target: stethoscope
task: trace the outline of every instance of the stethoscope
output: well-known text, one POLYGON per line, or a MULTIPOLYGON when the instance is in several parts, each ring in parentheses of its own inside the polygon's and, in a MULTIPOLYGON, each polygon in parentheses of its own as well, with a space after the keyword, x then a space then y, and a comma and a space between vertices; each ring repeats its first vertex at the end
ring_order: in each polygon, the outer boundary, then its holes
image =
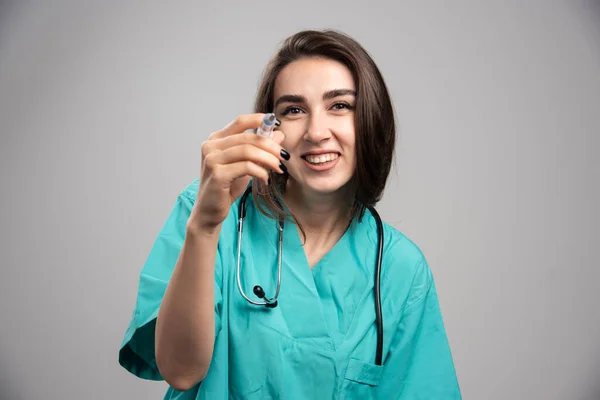
MULTIPOLYGON (((277 289, 273 298, 267 298, 263 288, 259 285, 254 286, 253 291, 256 296, 265 301, 255 301, 249 298, 245 293, 242 287, 241 280, 241 256, 242 242, 243 222, 245 217, 246 211, 245 203, 248 196, 251 192, 252 187, 250 184, 242 196, 238 206, 238 232, 237 255, 237 281, 239 290, 242 296, 251 304, 273 308, 277 307, 281 283, 282 260, 283 238, 284 224, 282 218, 277 221, 278 231, 278 266, 277 289)), ((377 334, 376 365, 382 365, 383 335, 383 327, 380 292, 380 278, 383 248, 383 226, 379 215, 373 207, 366 206, 376 220, 378 235, 378 248, 375 267, 375 282, 374 287, 375 307, 377 334)))

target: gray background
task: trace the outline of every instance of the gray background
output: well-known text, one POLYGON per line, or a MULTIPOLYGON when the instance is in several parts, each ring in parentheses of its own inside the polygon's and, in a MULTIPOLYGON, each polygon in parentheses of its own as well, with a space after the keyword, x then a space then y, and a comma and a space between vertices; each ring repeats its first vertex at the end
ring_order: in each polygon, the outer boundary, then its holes
POLYGON ((384 219, 411 237, 427 255, 435 276, 464 399, 600 399, 600 340, 599 247, 600 162, 596 156, 600 143, 600 3, 591 1, 439 1, 297 2, 183 2, 169 6, 164 2, 0 2, 0 266, 0 395, 1 399, 159 399, 166 384, 138 380, 117 365, 117 352, 133 310, 139 271, 180 190, 198 176, 201 141, 239 114, 249 112, 261 69, 283 38, 302 28, 339 28, 354 36, 371 52, 387 80, 399 114, 398 160, 384 198, 378 207, 384 219))

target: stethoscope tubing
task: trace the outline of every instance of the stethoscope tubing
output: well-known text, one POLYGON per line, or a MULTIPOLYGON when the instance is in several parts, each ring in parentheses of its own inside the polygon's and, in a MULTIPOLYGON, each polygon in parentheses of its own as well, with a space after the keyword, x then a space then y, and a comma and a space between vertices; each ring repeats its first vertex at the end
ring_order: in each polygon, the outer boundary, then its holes
MULTIPOLYGON (((283 222, 280 218, 278 222, 278 272, 277 287, 275 296, 270 299, 264 296, 265 301, 256 301, 251 299, 246 295, 241 283, 241 255, 242 245, 243 223, 246 211, 245 206, 246 199, 251 192, 252 186, 250 184, 240 199, 238 210, 238 231, 237 254, 237 263, 236 272, 238 289, 245 300, 254 305, 273 308, 277 306, 278 298, 280 292, 281 282, 283 243, 283 222)), ((375 360, 375 364, 380 366, 382 365, 383 343, 383 322, 380 287, 381 283, 381 272, 383 249, 383 236, 384 238, 383 225, 381 219, 374 207, 368 206, 367 208, 372 214, 376 221, 378 237, 377 246, 377 253, 375 263, 374 289, 376 322, 377 334, 377 343, 375 360)), ((256 289, 261 287, 256 285, 255 290, 255 294, 257 294, 256 289)))

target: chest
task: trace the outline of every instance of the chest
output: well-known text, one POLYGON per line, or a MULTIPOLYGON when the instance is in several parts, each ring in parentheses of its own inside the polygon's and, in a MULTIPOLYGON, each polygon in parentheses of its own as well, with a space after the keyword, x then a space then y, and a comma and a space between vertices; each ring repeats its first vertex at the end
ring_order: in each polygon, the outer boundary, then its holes
MULTIPOLYGON (((236 397, 249 399, 361 398, 374 398, 382 368, 374 364, 377 343, 372 285, 371 280, 364 274, 345 273, 343 280, 321 263, 304 275, 293 271, 284 258, 280 295, 277 308, 254 307, 242 298, 236 285, 229 285, 227 304, 227 327, 229 386, 236 397), (303 276, 313 281, 303 280, 303 276)), ((274 283, 270 284, 259 274, 260 283, 271 296, 274 283)))
POLYGON ((305 256, 308 263, 308 267, 312 270, 323 258, 331 249, 333 246, 328 247, 314 248, 309 248, 305 247, 305 256))
POLYGON ((376 377, 380 375, 382 367, 374 364, 377 342, 373 280, 375 248, 366 244, 363 237, 350 232, 333 246, 304 247, 294 226, 287 225, 283 233, 284 245, 279 247, 277 235, 268 224, 262 229, 250 224, 250 231, 241 244, 239 279, 235 263, 237 252, 225 256, 224 303, 224 329, 219 340, 227 342, 229 387, 238 398, 345 398, 344 394, 352 393, 351 398, 370 398, 376 387, 376 377), (278 281, 280 282, 277 308, 252 305, 240 295, 240 287, 250 297, 257 300, 251 291, 254 286, 259 284, 270 299, 278 292, 278 281), (292 392, 294 396, 281 396, 292 392))

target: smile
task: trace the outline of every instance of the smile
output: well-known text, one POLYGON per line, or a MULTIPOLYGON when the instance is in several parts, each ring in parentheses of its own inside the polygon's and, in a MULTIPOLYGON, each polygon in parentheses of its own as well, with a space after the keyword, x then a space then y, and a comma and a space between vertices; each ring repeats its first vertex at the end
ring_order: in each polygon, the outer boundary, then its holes
POLYGON ((335 153, 326 153, 328 154, 314 155, 307 155, 303 157, 303 158, 311 164, 316 165, 321 165, 332 162, 332 161, 336 160, 339 156, 339 154, 335 153))

